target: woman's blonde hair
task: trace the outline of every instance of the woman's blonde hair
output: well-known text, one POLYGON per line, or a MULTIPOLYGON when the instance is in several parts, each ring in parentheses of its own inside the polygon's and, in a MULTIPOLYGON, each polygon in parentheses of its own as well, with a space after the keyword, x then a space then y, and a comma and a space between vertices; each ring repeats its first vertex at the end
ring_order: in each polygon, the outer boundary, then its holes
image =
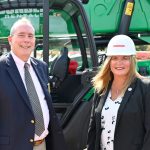
MULTIPOLYGON (((104 93, 106 90, 111 80, 112 82, 113 78, 113 73, 111 71, 110 66, 111 56, 110 56, 108 57, 107 57, 103 65, 100 69, 100 70, 97 74, 93 79, 92 82, 95 89, 97 93, 104 93)), ((131 61, 130 70, 128 74, 128 80, 126 81, 124 86, 122 92, 126 92, 125 91, 127 88, 132 82, 136 77, 141 77, 139 73, 136 70, 136 60, 135 56, 131 56, 131 61)))

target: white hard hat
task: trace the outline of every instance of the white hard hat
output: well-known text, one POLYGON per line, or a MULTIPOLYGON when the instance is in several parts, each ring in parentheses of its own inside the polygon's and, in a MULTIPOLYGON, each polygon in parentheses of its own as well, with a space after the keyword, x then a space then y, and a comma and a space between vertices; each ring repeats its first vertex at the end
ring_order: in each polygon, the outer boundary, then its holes
POLYGON ((110 40, 108 44, 107 49, 106 55, 108 56, 121 55, 136 55, 136 52, 135 45, 132 39, 126 35, 117 35, 115 36, 110 40))

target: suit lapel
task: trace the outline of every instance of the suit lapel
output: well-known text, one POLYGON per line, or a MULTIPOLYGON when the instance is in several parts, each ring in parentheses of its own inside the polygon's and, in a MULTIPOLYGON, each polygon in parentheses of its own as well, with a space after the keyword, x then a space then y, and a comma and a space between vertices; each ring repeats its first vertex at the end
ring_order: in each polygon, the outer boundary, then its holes
POLYGON ((111 84, 109 84, 106 92, 104 93, 106 94, 102 94, 100 97, 100 101, 98 106, 96 110, 97 113, 101 113, 103 106, 106 100, 111 87, 112 82, 109 83, 111 84))
POLYGON ((20 74, 14 61, 10 53, 7 57, 6 64, 7 62, 7 70, 11 78, 14 83, 14 84, 16 87, 19 93, 23 99, 24 101, 31 111, 32 111, 32 110, 29 100, 24 84, 21 78, 20 74))
POLYGON ((34 70, 39 80, 43 87, 43 85, 45 85, 45 83, 43 81, 41 74, 42 71, 40 65, 31 58, 31 63, 34 70))
MULTIPOLYGON (((31 58, 31 63, 34 70, 38 78, 43 90, 46 90, 45 89, 46 83, 44 81, 44 77, 42 75, 43 70, 41 69, 40 64, 39 64, 31 58)), ((46 91, 44 91, 44 92, 45 92, 46 91)))
POLYGON ((100 98, 100 102, 99 102, 98 106, 95 111, 96 111, 96 126, 98 134, 100 135, 101 123, 101 112, 104 104, 106 100, 111 87, 112 82, 110 82, 110 83, 105 94, 103 94, 98 98, 100 98))
MULTIPOLYGON (((46 100, 50 98, 50 94, 49 94, 48 90, 45 89, 48 89, 47 85, 48 87, 47 83, 48 85, 48 79, 47 82, 44 75, 42 75, 43 71, 43 69, 42 69, 40 64, 35 61, 31 58, 31 63, 34 70, 38 78, 44 93, 45 94, 46 100)), ((44 73, 45 75, 45 72, 44 73)))
POLYGON ((120 106, 118 112, 116 124, 116 129, 119 123, 120 118, 126 105, 132 94, 136 86, 137 79, 135 79, 135 81, 130 85, 132 86, 128 87, 125 93, 120 106))

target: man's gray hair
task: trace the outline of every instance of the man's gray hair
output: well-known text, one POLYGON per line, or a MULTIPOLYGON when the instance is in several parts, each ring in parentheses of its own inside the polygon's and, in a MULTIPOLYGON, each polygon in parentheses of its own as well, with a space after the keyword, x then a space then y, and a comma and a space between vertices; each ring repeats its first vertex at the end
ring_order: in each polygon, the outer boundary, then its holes
POLYGON ((29 19, 28 19, 24 17, 20 19, 15 22, 12 26, 10 31, 10 35, 13 35, 15 32, 18 26, 26 24, 32 27, 32 28, 35 34, 35 30, 32 24, 29 19))

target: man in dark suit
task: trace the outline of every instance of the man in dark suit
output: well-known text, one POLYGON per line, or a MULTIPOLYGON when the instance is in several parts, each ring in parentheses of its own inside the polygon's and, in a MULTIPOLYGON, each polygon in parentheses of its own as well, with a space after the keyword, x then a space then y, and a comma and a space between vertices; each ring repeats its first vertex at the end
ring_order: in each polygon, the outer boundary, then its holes
POLYGON ((66 147, 62 131, 58 122, 58 120, 54 110, 52 106, 52 101, 48 91, 48 69, 47 64, 34 58, 30 57, 31 53, 34 49, 35 45, 35 31, 30 21, 25 18, 23 18, 14 23, 11 29, 8 39, 11 49, 10 53, 6 56, 2 56, 0 59, 0 150, 66 150, 66 147), (41 117, 39 121, 37 116, 41 117))

